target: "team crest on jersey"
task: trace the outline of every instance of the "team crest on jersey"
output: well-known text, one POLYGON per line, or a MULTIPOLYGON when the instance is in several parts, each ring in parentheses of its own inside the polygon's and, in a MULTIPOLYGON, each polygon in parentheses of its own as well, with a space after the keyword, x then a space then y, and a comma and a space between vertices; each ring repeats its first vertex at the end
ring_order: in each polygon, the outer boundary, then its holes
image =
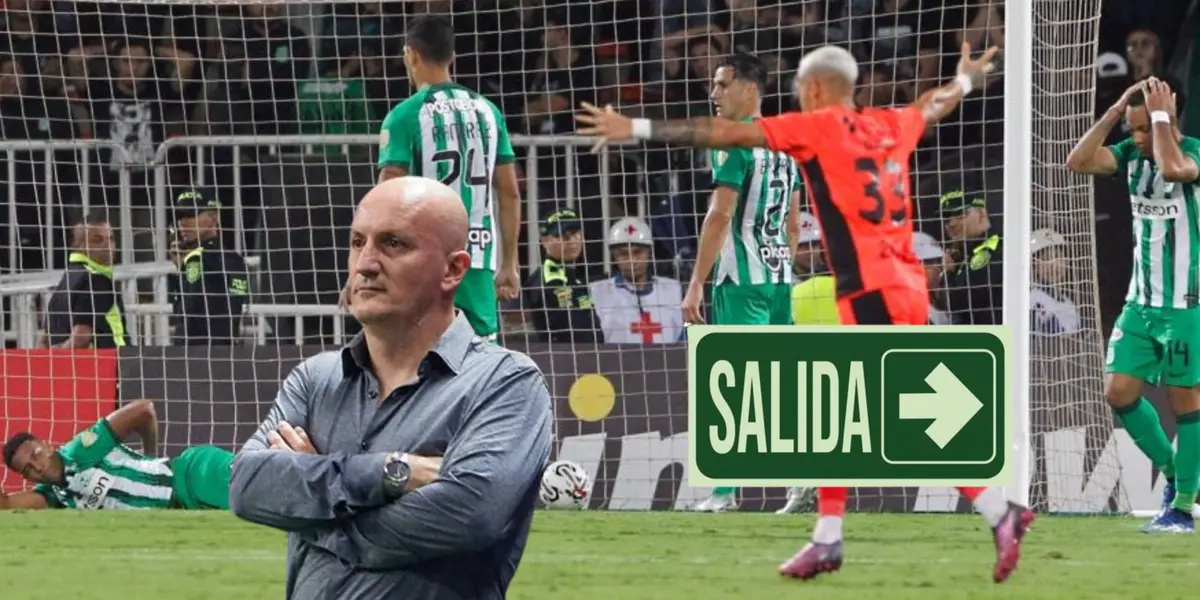
POLYGON ((195 283, 200 280, 201 274, 201 264, 199 260, 195 260, 186 264, 186 270, 185 274, 186 278, 189 283, 195 283))
POLYGON ((90 431, 85 431, 80 434, 80 442, 83 447, 90 447, 97 441, 98 437, 94 432, 90 431))

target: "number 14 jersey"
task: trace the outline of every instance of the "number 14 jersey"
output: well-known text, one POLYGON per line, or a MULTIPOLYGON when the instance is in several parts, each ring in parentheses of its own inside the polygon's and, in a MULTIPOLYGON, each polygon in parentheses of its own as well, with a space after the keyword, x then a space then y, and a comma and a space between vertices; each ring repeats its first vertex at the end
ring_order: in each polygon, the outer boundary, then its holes
POLYGON ((468 250, 472 257, 471 268, 495 271, 498 267, 498 255, 494 246, 498 242, 497 223, 493 208, 495 197, 494 185, 496 167, 511 162, 515 159, 508 132, 499 109, 483 96, 455 83, 448 82, 425 87, 390 111, 383 121, 380 136, 379 168, 390 166, 402 168, 408 174, 437 180, 459 193, 465 205, 469 219, 468 250))
POLYGON ((724 241, 717 263, 715 281, 721 283, 727 280, 738 285, 751 285, 789 283, 793 281, 792 262, 787 238, 786 225, 792 192, 798 191, 800 178, 793 160, 785 154, 761 148, 734 148, 710 153, 714 187, 726 187, 737 192, 737 201, 729 232, 724 241))
POLYGON ((893 288, 927 291, 924 269, 912 249, 913 228, 907 164, 925 130, 925 119, 918 108, 850 108, 837 106, 814 111, 788 113, 758 121, 771 150, 789 154, 798 163, 816 216, 820 222, 829 265, 835 276, 838 298, 857 296, 863 292, 893 288))

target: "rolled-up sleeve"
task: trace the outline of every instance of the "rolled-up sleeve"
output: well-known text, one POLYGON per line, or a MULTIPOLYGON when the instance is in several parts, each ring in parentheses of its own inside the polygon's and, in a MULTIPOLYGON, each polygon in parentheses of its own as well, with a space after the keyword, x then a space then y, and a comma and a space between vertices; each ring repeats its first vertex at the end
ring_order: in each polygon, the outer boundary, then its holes
POLYGON ((230 490, 230 512, 245 520, 287 531, 300 531, 330 525, 336 520, 352 517, 358 510, 380 506, 387 502, 382 487, 383 464, 387 453, 314 455, 269 449, 266 436, 283 422, 307 428, 307 418, 315 389, 311 366, 307 361, 296 367, 285 381, 268 416, 235 459, 232 468, 230 490))
POLYGON ((551 448, 551 399, 543 376, 531 362, 508 360, 493 374, 493 381, 464 415, 462 427, 451 443, 444 459, 441 475, 433 482, 381 508, 364 512, 341 525, 359 551, 359 567, 370 569, 395 569, 433 558, 486 548, 503 538, 530 489, 539 480, 551 448))

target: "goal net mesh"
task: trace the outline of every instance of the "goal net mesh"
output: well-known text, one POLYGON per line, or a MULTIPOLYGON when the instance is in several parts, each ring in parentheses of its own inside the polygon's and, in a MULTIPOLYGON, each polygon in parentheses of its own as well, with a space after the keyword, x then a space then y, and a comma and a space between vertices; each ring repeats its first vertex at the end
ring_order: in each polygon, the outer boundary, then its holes
MULTIPOLYGON (((7 167, 3 254, 6 345, 0 433, 28 430, 59 444, 121 402, 147 396, 158 401, 167 453, 191 444, 241 445, 273 401, 278 384, 301 358, 345 342, 358 328, 336 305, 346 274, 347 229, 356 203, 375 181, 381 119, 413 91, 402 61, 405 21, 422 12, 451 14, 457 34, 454 79, 491 99, 502 110, 517 153, 523 199, 520 254, 522 299, 501 305, 499 343, 525 351, 544 369, 555 397, 557 456, 579 461, 595 476, 594 508, 688 508, 708 493, 686 483, 686 366, 679 292, 689 279, 712 183, 708 153, 650 145, 617 147, 597 156, 573 136, 572 110, 582 101, 616 104, 629 114, 660 118, 710 115, 709 85, 719 57, 735 51, 757 54, 771 71, 762 110, 767 116, 792 108, 791 76, 804 52, 830 42, 850 48, 861 62, 860 105, 904 104, 952 76, 959 43, 1006 45, 1003 3, 837 1, 693 0, 571 2, 516 0, 289 3, 183 2, 81 2, 6 0, 0 64, 0 155, 7 167), (97 227, 71 228, 85 216, 104 215, 113 231, 117 284, 130 344, 113 352, 71 353, 33 349, 71 337, 42 337, 57 305, 49 301, 73 245, 93 252, 104 245, 97 227), (170 207, 192 187, 220 205, 215 246, 245 258, 249 274, 246 306, 232 338, 175 316, 178 290, 205 274, 172 264, 172 242, 180 238, 187 250, 206 229, 181 227, 170 207), (608 246, 610 228, 620 221, 624 240, 649 233, 651 253, 643 257, 633 245, 608 246), (653 285, 634 295, 629 287, 647 272, 653 285)), ((1129 508, 1108 411, 1101 396, 1101 355, 1089 182, 1062 169, 1066 151, 1090 124, 1098 1, 1035 0, 1033 210, 1035 225, 1060 234, 1042 257, 1063 269, 1034 267, 1035 295, 1067 310, 1035 313, 1031 363, 1034 381, 1034 498, 1039 508, 1086 512, 1129 508)), ((943 229, 939 198, 955 191, 986 203, 993 234, 1003 229, 1004 58, 997 74, 952 117, 928 133, 913 161, 917 224, 962 264, 962 243, 943 229)), ((966 508, 949 489, 863 489, 852 500, 858 510, 952 510, 966 508)), ((742 489, 743 509, 774 508, 784 500, 783 489, 742 489)), ((19 477, 4 470, 0 487, 20 490, 19 477)))

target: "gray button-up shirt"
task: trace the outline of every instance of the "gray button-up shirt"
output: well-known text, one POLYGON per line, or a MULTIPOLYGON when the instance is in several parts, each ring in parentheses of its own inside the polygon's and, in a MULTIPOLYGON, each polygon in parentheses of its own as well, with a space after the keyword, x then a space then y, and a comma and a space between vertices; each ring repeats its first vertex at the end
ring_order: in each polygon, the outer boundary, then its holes
POLYGON ((287 599, 503 599, 526 544, 538 487, 551 447, 551 405, 547 386, 537 366, 524 355, 485 342, 475 336, 466 318, 460 314, 421 364, 418 381, 397 388, 380 401, 379 380, 370 372, 366 344, 361 334, 341 350, 325 352, 303 362, 287 377, 267 418, 233 463, 230 503, 233 513, 245 520, 288 531, 287 599), (385 454, 398 451, 445 456, 439 479, 390 503, 381 488, 385 454), (269 450, 266 435, 282 421, 305 428, 319 455, 269 450))

